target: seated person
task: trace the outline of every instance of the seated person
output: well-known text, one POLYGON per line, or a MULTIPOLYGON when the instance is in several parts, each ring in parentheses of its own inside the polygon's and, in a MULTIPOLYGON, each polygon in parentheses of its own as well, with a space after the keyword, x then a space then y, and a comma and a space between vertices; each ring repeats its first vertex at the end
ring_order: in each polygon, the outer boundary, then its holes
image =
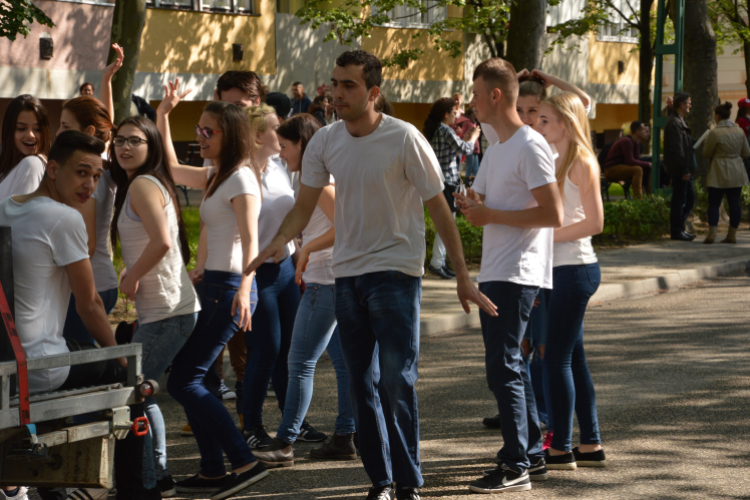
POLYGON ((605 179, 609 181, 631 181, 634 198, 642 198, 642 189, 644 186, 647 193, 651 194, 650 181, 651 163, 644 161, 640 158, 641 144, 647 143, 650 137, 650 131, 649 126, 640 121, 634 121, 631 125, 631 134, 616 141, 610 148, 602 169, 605 179))
MULTIPOLYGON (((92 337, 103 347, 115 346, 116 342, 101 300, 96 290, 88 253, 86 228, 79 210, 92 195, 103 172, 101 155, 105 144, 98 138, 70 129, 58 135, 50 150, 45 174, 37 190, 29 194, 12 196, 0 202, 0 225, 12 227, 13 259, 16 327, 27 358, 36 358, 96 347, 92 345, 66 344, 62 334, 71 293, 75 298, 77 311, 92 337)), ((29 392, 34 393, 126 381, 126 359, 114 360, 29 372, 29 392)), ((143 440, 130 432, 125 440, 118 441, 115 450, 115 479, 118 485, 117 500, 144 499, 140 466, 143 454, 143 440)), ((59 491, 39 487, 40 496, 44 499, 58 498, 59 491)), ((143 415, 143 403, 130 405, 131 419, 143 415)), ((87 493, 98 499, 103 491, 87 489, 87 493)))

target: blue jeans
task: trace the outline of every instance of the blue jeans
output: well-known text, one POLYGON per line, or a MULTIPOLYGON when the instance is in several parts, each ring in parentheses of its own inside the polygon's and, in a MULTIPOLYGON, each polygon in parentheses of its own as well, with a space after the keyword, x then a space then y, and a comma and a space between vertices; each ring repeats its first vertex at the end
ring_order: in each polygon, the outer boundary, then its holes
MULTIPOLYGON (((146 379, 158 380, 171 364, 174 358, 188 340, 197 322, 198 313, 193 313, 173 317, 143 325, 138 324, 133 336, 132 343, 142 344, 142 373, 146 379)), ((144 440, 143 475, 144 488, 149 489, 155 488, 157 480, 162 479, 168 475, 168 471, 166 451, 166 431, 163 417, 154 397, 145 398, 144 411, 149 421, 150 429, 144 440)))
POLYGON ((553 430, 552 418, 547 409, 549 405, 545 402, 549 399, 549 391, 544 363, 539 354, 539 347, 546 345, 547 329, 547 305, 550 289, 540 289, 529 319, 526 337, 530 337, 531 344, 534 351, 532 360, 525 359, 526 369, 533 388, 539 421, 547 424, 549 430, 553 430))
POLYGON ((480 283, 479 288, 498 308, 496 318, 480 310, 480 320, 485 349, 485 360, 488 384, 498 403, 502 434, 504 443, 497 455, 498 463, 503 463, 517 472, 522 472, 544 455, 542 448, 542 436, 539 424, 534 394, 523 360, 521 345, 534 301, 539 287, 521 285, 509 282, 497 281, 480 283))
POLYGON ((479 166, 479 159, 477 154, 470 154, 465 156, 466 168, 466 177, 469 179, 476 176, 478 172, 479 166))
POLYGON ((555 427, 552 443, 553 448, 560 451, 570 451, 574 411, 578 418, 581 444, 599 444, 600 438, 594 388, 585 358, 583 343, 583 323, 585 311, 590 298, 599 287, 601 276, 599 265, 595 264, 561 266, 554 268, 553 275, 554 288, 550 294, 548 308, 549 328, 544 361, 547 367, 551 406, 548 410, 552 415, 555 427))
MULTIPOLYGON (((87 344, 96 345, 96 343, 89 333, 85 325, 76 310, 76 304, 74 296, 71 294, 65 322, 63 330, 63 337, 67 340, 73 340, 83 344, 87 344)), ((115 306, 118 298, 118 289, 114 288, 103 292, 98 292, 101 298, 107 315, 111 313, 115 306)))
MULTIPOLYGON (((222 402, 207 390, 203 383, 206 373, 227 342, 238 330, 239 313, 231 316, 231 306, 241 281, 241 275, 229 272, 205 270, 203 279, 196 288, 200 299, 202 309, 193 333, 174 359, 168 383, 168 390, 171 396, 183 406, 197 442, 201 456, 200 474, 210 478, 224 476, 225 469, 222 451, 227 455, 234 470, 256 460, 246 442, 222 402)), ((257 290, 254 282, 250 297, 251 314, 257 303, 257 290)))
POLYGON ((414 385, 418 377, 418 367, 421 285, 421 278, 409 276, 398 271, 386 271, 336 279, 336 313, 343 351, 350 378, 352 400, 359 440, 359 449, 364 467, 374 486, 385 486, 394 481, 404 486, 419 487, 424 483, 420 470, 419 429, 417 395, 414 385))
POLYGON ((295 268, 290 257, 278 264, 268 263, 261 265, 256 272, 256 278, 258 289, 258 307, 253 319, 252 330, 244 335, 248 351, 247 364, 243 385, 244 407, 244 430, 249 431, 263 423, 262 413, 269 383, 272 379, 279 406, 283 416, 288 380, 288 371, 287 360, 297 311, 300 301, 300 291, 294 280, 295 276, 295 268))
POLYGON ((336 374, 338 393, 338 415, 335 429, 337 434, 346 435, 355 432, 355 424, 349 396, 350 386, 345 362, 343 356, 335 314, 335 286, 307 283, 297 314, 288 358, 289 378, 283 417, 276 436, 288 443, 294 443, 300 431, 300 427, 308 410, 313 392, 313 378, 317 362, 326 346, 336 374))

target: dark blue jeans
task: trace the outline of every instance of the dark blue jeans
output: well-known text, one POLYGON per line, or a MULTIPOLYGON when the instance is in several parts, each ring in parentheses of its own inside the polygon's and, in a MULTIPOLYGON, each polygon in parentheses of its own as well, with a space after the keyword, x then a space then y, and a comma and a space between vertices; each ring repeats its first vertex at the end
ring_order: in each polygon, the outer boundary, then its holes
POLYGON ((528 356, 524 361, 526 365, 526 369, 533 388, 539 421, 547 424, 549 430, 553 429, 552 419, 547 410, 546 398, 549 399, 549 390, 543 361, 539 354, 541 346, 545 346, 547 334, 547 303, 550 290, 546 289, 540 289, 529 319, 526 336, 530 338, 531 344, 534 350, 530 361, 528 356))
POLYGON ((336 314, 344 357, 350 377, 352 402, 359 439, 359 449, 364 467, 374 486, 384 486, 395 482, 404 486, 419 487, 424 483, 420 470, 419 429, 417 395, 414 385, 418 377, 418 365, 421 287, 421 278, 409 276, 398 271, 386 271, 336 279, 336 314))
POLYGON ((600 440, 594 386, 586 363, 583 342, 583 327, 584 315, 590 298, 598 289, 601 279, 599 264, 595 264, 561 266, 554 268, 553 277, 554 288, 550 294, 548 306, 549 328, 544 361, 546 365, 549 385, 551 406, 548 410, 552 415, 555 426, 552 443, 553 448, 560 451, 570 451, 574 411, 577 416, 580 428, 580 444, 599 444, 600 440))
POLYGON ((689 215, 695 206, 695 194, 693 180, 685 181, 676 176, 672 178, 672 188, 673 190, 670 209, 670 223, 672 236, 677 236, 685 230, 685 224, 689 215))
MULTIPOLYGON (((76 310, 76 304, 74 296, 71 294, 65 322, 63 330, 63 337, 67 340, 77 341, 81 344, 87 344, 96 345, 96 343, 89 333, 85 325, 76 310)), ((118 289, 114 288, 103 292, 98 292, 101 298, 107 315, 111 313, 115 306, 118 298, 118 289)))
POLYGON ((730 227, 734 228, 738 228, 741 220, 741 195, 742 187, 726 188, 720 188, 708 187, 708 221, 710 226, 718 226, 720 215, 720 209, 724 196, 726 196, 730 208, 729 212, 730 220, 730 227))
MULTIPOLYGON (((229 272, 205 270, 203 279, 196 288, 202 307, 193 333, 174 359, 168 385, 169 394, 183 406, 197 442, 201 456, 200 473, 207 477, 214 478, 225 474, 223 451, 228 457, 234 470, 256 460, 246 442, 222 402, 205 388, 204 379, 208 370, 225 345, 238 330, 239 314, 231 316, 231 306, 241 280, 241 275, 229 272)), ((257 290, 254 282, 251 294, 251 314, 257 303, 257 290)))
POLYGON ((509 282, 496 281, 480 283, 479 288, 497 307, 498 316, 493 317, 480 310, 480 321, 485 347, 485 360, 488 385, 497 400, 504 444, 497 454, 498 463, 503 463, 515 471, 522 472, 544 455, 542 448, 542 436, 536 408, 535 398, 523 359, 521 344, 526 329, 533 303, 538 291, 538 287, 522 285, 509 282))
POLYGON ((248 431, 263 423, 263 404, 266 398, 269 381, 272 380, 279 407, 283 416, 288 380, 288 367, 287 362, 295 320, 300 301, 300 291, 294 280, 295 268, 290 257, 278 264, 267 263, 260 266, 256 272, 256 280, 258 287, 258 307, 253 317, 252 330, 244 335, 248 351, 247 364, 243 383, 244 429, 248 431))

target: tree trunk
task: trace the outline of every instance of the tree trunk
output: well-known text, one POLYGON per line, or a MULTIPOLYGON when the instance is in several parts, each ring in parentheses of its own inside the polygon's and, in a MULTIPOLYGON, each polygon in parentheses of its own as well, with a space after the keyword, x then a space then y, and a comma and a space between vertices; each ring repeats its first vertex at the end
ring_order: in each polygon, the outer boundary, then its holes
MULTIPOLYGON (((115 124, 119 124, 124 118, 137 114, 131 100, 132 90, 136 73, 141 41, 141 36, 145 22, 146 8, 146 0, 116 0, 114 9, 111 36, 111 43, 116 43, 123 47, 125 56, 122 68, 114 76, 112 82, 115 113, 115 124)), ((112 62, 115 58, 115 53, 111 48, 107 63, 112 62)))
MULTIPOLYGON (((693 107, 687 118, 694 138, 698 138, 709 128, 713 121, 714 109, 718 102, 717 64, 716 49, 716 36, 710 19, 706 0, 685 0, 685 20, 684 89, 691 95, 693 107)), ((702 154, 697 154, 698 169, 697 176, 703 179, 707 172, 708 163, 702 154)))
POLYGON ((744 42, 743 45, 744 60, 746 79, 745 84, 746 88, 747 96, 750 97, 750 42, 744 42))
POLYGON ((650 35, 650 10, 654 0, 641 0, 640 15, 641 16, 639 29, 640 35, 639 68, 639 120, 649 124, 652 120, 651 85, 651 81, 653 70, 653 53, 650 35))
POLYGON ((508 40, 506 59, 513 64, 517 72, 525 68, 530 71, 536 68, 540 68, 543 56, 546 25, 547 0, 515 0, 511 3, 510 12, 510 20, 507 40, 508 40))

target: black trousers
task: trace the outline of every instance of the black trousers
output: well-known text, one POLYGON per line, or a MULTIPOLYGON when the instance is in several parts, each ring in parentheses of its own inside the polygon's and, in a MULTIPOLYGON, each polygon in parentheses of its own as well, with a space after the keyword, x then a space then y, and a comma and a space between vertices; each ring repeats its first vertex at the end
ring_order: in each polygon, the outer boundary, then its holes
POLYGON ((682 177, 672 176, 672 188, 673 190, 671 202, 670 221, 671 236, 677 236, 685 230, 685 225, 687 218, 695 206, 695 195, 694 186, 692 178, 688 181, 682 180, 682 177))

